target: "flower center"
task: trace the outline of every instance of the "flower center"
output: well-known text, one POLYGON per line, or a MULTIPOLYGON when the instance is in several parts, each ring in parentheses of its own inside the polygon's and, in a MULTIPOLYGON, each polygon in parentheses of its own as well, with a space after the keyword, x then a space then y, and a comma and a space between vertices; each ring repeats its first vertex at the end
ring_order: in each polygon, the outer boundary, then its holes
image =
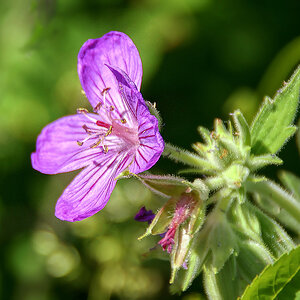
POLYGON ((104 142, 108 136, 116 136, 120 138, 124 141, 121 148, 136 148, 139 146, 138 127, 131 128, 124 125, 128 123, 125 118, 114 118, 112 115, 114 111, 118 116, 122 115, 115 111, 115 106, 107 106, 106 101, 106 95, 111 88, 105 88, 101 93, 103 97, 103 102, 99 102, 93 110, 100 115, 100 111, 101 109, 101 114, 105 114, 105 118, 109 120, 106 122, 98 120, 90 114, 88 110, 84 108, 77 109, 77 113, 82 114, 94 124, 97 126, 90 126, 90 127, 85 124, 81 127, 87 132, 87 137, 81 141, 77 141, 78 146, 82 146, 86 142, 92 139, 97 141, 90 145, 90 148, 94 148, 98 146, 102 147, 105 154, 109 151, 109 146, 104 142))

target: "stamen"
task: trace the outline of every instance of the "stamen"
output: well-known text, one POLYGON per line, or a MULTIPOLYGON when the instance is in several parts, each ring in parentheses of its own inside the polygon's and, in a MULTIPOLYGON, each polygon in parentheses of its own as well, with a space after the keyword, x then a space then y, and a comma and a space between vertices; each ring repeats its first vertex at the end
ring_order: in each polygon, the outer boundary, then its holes
POLYGON ((122 118, 124 119, 121 119, 121 123, 123 124, 127 123, 126 119, 122 118))
POLYGON ((92 109, 96 112, 99 112, 101 108, 102 105, 104 105, 100 102, 98 102, 98 104, 92 109))
POLYGON ((109 152, 108 151, 108 146, 107 145, 103 145, 104 154, 105 153, 109 152))
POLYGON ((110 111, 114 111, 115 110, 114 106, 110 106, 110 111))
POLYGON ((106 95, 111 88, 109 87, 104 88, 101 93, 101 94, 103 97, 103 102, 105 106, 106 95))
POLYGON ((88 115, 89 111, 87 109, 83 108, 78 108, 77 111, 78 114, 82 114, 88 118, 88 119, 97 124, 97 122, 98 120, 88 115))
POLYGON ((106 96, 104 95, 112 88, 109 87, 107 87, 103 89, 101 93, 102 96, 106 96))
POLYGON ((103 137, 96 142, 90 146, 90 148, 94 148, 98 146, 103 140, 103 137))
POLYGON ((88 113, 88 110, 84 108, 78 108, 77 111, 78 114, 84 114, 88 113))
POLYGON ((95 133, 88 135, 86 138, 81 141, 77 141, 77 143, 80 147, 81 146, 87 141, 92 138, 99 136, 99 133, 95 133))
POLYGON ((112 125, 111 125, 105 135, 105 137, 106 137, 111 134, 112 130, 112 125))
POLYGON ((99 120, 97 120, 96 122, 96 126, 97 125, 101 127, 109 128, 110 126, 110 125, 103 122, 99 120))
POLYGON ((87 127, 88 126, 84 124, 82 127, 86 132, 87 134, 92 135, 90 134, 95 134, 96 132, 91 129, 87 127))

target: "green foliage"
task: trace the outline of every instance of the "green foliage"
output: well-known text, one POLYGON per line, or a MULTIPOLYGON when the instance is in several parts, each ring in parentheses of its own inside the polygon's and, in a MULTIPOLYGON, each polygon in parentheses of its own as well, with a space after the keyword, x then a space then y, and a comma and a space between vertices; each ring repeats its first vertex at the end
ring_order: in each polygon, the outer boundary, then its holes
POLYGON ((292 124, 298 103, 298 96, 300 85, 300 67, 292 78, 276 96, 274 102, 270 103, 265 102, 254 122, 251 131, 241 112, 237 109, 232 115, 234 128, 229 121, 226 127, 220 119, 216 119, 212 133, 200 126, 199 131, 203 139, 204 143, 194 143, 193 148, 197 154, 182 152, 174 147, 167 146, 167 151, 171 157, 181 157, 181 161, 191 165, 194 169, 187 169, 183 172, 202 173, 207 176, 201 181, 211 192, 206 203, 214 205, 211 211, 206 218, 203 226, 191 245, 188 257, 188 269, 180 271, 176 279, 172 292, 186 290, 197 276, 203 271, 204 281, 206 292, 210 299, 231 300, 240 296, 246 287, 265 266, 274 262, 280 255, 293 249, 294 243, 290 237, 278 223, 250 202, 249 195, 269 213, 278 208, 279 214, 271 213, 290 228, 299 231, 298 220, 300 216, 300 205, 296 198, 298 193, 299 183, 297 178, 285 174, 283 181, 288 186, 295 196, 288 193, 277 184, 264 177, 255 175, 258 170, 268 165, 278 165, 283 162, 275 154, 290 136, 290 128, 294 128, 292 124), (273 131, 269 128, 275 119, 279 120, 278 126, 274 126, 273 131), (266 132, 260 128, 267 128, 270 132, 270 140, 265 137, 266 132), (260 148, 261 139, 265 142, 265 146, 270 148, 260 148), (194 163, 188 163, 192 157, 194 163), (284 107, 289 105, 291 109, 284 107))
MULTIPOLYGON (((276 2, 269 6, 250 1, 241 3, 225 0, 218 3, 210 0, 127 1, 121 0, 87 1, 75 0, 0 1, 0 65, 1 107, 0 130, 0 164, 1 190, 0 201, 1 243, 0 299, 37 299, 41 300, 60 299, 169 299, 200 300, 200 293, 185 292, 183 296, 169 295, 167 290, 169 273, 163 262, 143 260, 145 252, 152 248, 158 236, 139 242, 135 238, 144 232, 144 224, 135 223, 132 218, 141 206, 145 205, 155 211, 165 202, 132 180, 120 181, 107 207, 95 217, 76 223, 65 223, 56 220, 54 216, 55 201, 74 175, 45 176, 32 171, 29 161, 30 152, 34 151, 36 137, 44 125, 66 114, 74 114, 78 107, 90 105, 80 93, 81 89, 76 70, 77 54, 83 42, 90 38, 96 38, 111 30, 120 30, 132 37, 140 52, 144 66, 142 90, 144 97, 152 102, 156 101, 163 118, 163 137, 184 148, 196 139, 195 128, 199 123, 209 127, 212 119, 240 108, 247 120, 251 120, 262 94, 272 94, 299 60, 299 17, 293 1, 287 1, 284 6, 276 2), (275 55, 275 59, 261 83, 257 92, 253 87, 275 55), (231 90, 234 99, 226 99, 231 90), (78 265, 72 265, 72 256, 77 261, 78 265)), ((236 260, 249 282, 252 274, 260 272, 260 263, 254 264, 258 251, 251 251, 253 259, 249 259, 249 253, 241 250, 236 260)), ((253 172, 268 164, 274 157, 262 157, 245 166, 253 172)), ((300 173, 296 163, 297 155, 285 155, 285 168, 300 173)), ((161 159, 154 172, 174 173, 175 169, 161 159)), ((210 207, 227 192, 223 190, 209 198, 210 207)), ((224 281, 231 274, 234 263, 227 269, 227 261, 224 266, 224 281)), ((198 269, 191 266, 197 262, 191 252, 187 271, 198 269)), ((281 211, 285 210, 264 198, 262 202, 281 211)), ((199 278, 192 288, 204 292, 199 278)), ((189 170, 203 179, 201 170, 198 164, 197 169, 189 170)), ((240 280, 226 282, 234 288, 240 280)), ((157 255, 153 249, 147 257, 157 255)), ((186 271, 181 269, 176 279, 186 271)), ((227 143, 235 152, 236 146, 227 143)), ((206 167, 205 174, 211 175, 206 167)))
POLYGON ((300 245, 298 247, 292 250, 288 253, 283 254, 274 264, 268 266, 262 271, 260 275, 256 277, 254 281, 247 287, 244 293, 240 299, 242 300, 263 299, 295 299, 296 294, 299 290, 300 270, 300 245))
POLYGON ((251 126, 252 147, 251 152, 256 155, 268 153, 274 154, 279 151, 284 144, 296 131, 296 127, 291 125, 295 117, 295 114, 297 110, 299 100, 300 80, 300 66, 298 68, 290 79, 276 94, 273 101, 269 96, 265 98, 262 105, 251 126))
POLYGON ((286 188, 290 191, 295 198, 300 202, 300 178, 293 174, 293 173, 286 171, 282 171, 279 173, 279 177, 282 182, 286 188))

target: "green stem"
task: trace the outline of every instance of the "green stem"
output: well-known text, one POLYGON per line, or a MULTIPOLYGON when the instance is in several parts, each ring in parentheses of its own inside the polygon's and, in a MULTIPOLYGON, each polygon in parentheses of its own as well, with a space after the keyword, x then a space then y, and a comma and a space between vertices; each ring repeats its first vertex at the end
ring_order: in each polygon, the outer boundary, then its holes
POLYGON ((257 193, 264 197, 265 197, 276 203, 287 212, 297 220, 300 220, 300 204, 294 197, 283 190, 280 186, 275 183, 268 180, 263 181, 255 182, 248 180, 245 184, 248 192, 257 193))
POLYGON ((196 168, 205 169, 211 169, 215 167, 210 163, 204 159, 188 151, 177 147, 167 143, 165 143, 165 147, 164 152, 161 154, 166 157, 176 161, 176 162, 180 162, 184 164, 192 166, 196 168))

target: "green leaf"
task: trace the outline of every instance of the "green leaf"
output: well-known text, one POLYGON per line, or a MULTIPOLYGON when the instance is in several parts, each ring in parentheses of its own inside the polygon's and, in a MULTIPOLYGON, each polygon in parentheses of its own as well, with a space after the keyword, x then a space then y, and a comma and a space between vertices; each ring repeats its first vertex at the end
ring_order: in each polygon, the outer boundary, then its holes
POLYGON ((218 300, 231 300, 235 299, 242 294, 247 285, 252 281, 255 276, 261 272, 264 267, 272 261, 267 250, 257 243, 248 241, 248 242, 239 242, 239 252, 237 256, 235 254, 230 256, 221 270, 216 274, 213 269, 205 264, 204 273, 204 279, 205 289, 209 299, 218 300))
POLYGON ((297 109, 299 100, 300 78, 300 68, 299 66, 290 79, 276 94, 273 101, 270 97, 265 97, 262 105, 251 126, 252 150, 252 154, 259 155, 269 153, 273 154, 279 151, 284 144, 296 131, 296 127, 291 125, 294 119, 297 109))
POLYGON ((261 195, 257 193, 256 192, 253 196, 254 200, 263 211, 279 220, 281 224, 282 224, 287 228, 297 233, 300 233, 300 222, 293 217, 278 205, 270 200, 270 199, 261 195))
POLYGON ((292 250, 288 253, 283 254, 274 264, 268 266, 262 271, 260 275, 256 277, 252 283, 247 287, 244 293, 240 299, 243 300, 267 299, 293 299, 296 295, 299 288, 297 290, 297 284, 295 284, 294 279, 299 279, 300 269, 300 245, 298 247, 292 250), (293 295, 292 298, 288 295, 293 295))
POLYGON ((255 182, 255 177, 250 177, 250 175, 245 183, 246 188, 248 192, 255 194, 257 193, 262 196, 277 204, 293 217, 297 220, 300 219, 300 203, 291 195, 285 191, 278 185, 270 180, 258 181, 255 182))
POLYGON ((279 173, 279 177, 281 181, 288 190, 290 190, 295 197, 300 203, 300 178, 293 174, 287 171, 282 171, 279 173))
POLYGON ((284 253, 289 251, 293 249, 294 245, 293 241, 280 225, 273 220, 273 219, 269 217, 256 207, 249 203, 245 203, 251 211, 255 214, 257 218, 260 223, 261 231, 260 235, 263 241, 265 246, 267 246, 275 258, 277 258, 284 253))
MULTIPOLYGON (((296 139, 296 141, 299 153, 300 156, 300 129, 299 131, 300 125, 300 118, 297 125, 298 127, 296 139)), ((299 297, 300 299, 300 294, 299 297)))

